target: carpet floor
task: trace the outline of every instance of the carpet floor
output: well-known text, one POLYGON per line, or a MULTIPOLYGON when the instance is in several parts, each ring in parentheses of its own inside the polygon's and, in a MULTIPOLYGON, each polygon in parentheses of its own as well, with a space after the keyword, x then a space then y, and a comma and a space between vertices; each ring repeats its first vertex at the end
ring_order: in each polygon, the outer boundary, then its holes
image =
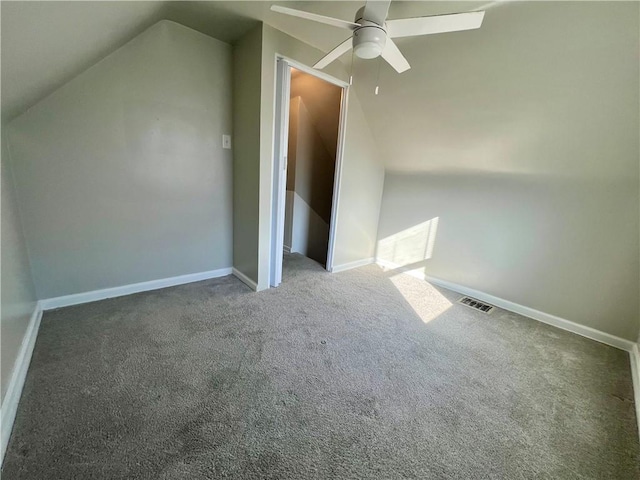
POLYGON ((232 276, 45 312, 2 472, 2 479, 385 479, 407 478, 460 479, 640 479, 640 454, 628 353, 499 309, 487 315, 455 303, 460 296, 405 275, 384 271, 374 265, 336 274, 326 273, 318 264, 298 255, 285 257, 284 282, 280 287, 255 294, 232 276))

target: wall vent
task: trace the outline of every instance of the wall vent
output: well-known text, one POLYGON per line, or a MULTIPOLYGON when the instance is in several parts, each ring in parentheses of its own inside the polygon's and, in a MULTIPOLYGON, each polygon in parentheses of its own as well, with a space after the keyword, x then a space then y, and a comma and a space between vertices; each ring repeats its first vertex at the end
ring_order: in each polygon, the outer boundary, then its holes
POLYGON ((494 309, 494 306, 481 302, 480 301, 470 297, 463 297, 457 302, 464 305, 488 314, 494 309))

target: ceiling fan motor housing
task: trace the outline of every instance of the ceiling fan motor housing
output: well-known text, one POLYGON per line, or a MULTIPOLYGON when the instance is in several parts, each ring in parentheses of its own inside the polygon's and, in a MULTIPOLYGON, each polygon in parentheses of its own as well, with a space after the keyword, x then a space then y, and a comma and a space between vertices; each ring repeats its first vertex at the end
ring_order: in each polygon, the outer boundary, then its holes
POLYGON ((367 0, 366 5, 357 11, 354 22, 325 16, 277 5, 272 5, 271 10, 289 15, 330 25, 352 31, 353 35, 334 48, 313 66, 322 69, 344 54, 352 47, 355 55, 364 59, 372 59, 380 56, 399 73, 403 72, 411 68, 408 62, 392 39, 398 37, 415 36, 476 29, 481 26, 485 11, 480 11, 434 16, 406 18, 386 21, 391 0, 367 0))
POLYGON ((371 22, 362 19, 361 24, 364 25, 354 31, 353 42, 354 53, 360 58, 367 59, 371 59, 380 56, 384 48, 386 41, 386 31, 381 27, 371 22))
POLYGON ((364 59, 372 59, 380 56, 385 46, 387 34, 384 25, 380 25, 372 21, 363 18, 364 6, 357 11, 354 21, 362 26, 355 29, 353 36, 353 47, 355 55, 364 59))

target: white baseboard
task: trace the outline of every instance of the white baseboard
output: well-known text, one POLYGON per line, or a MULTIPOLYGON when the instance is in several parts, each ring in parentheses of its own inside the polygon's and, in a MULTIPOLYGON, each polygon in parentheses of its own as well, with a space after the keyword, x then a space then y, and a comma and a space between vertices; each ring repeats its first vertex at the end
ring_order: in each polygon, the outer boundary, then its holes
MULTIPOLYGON (((415 270, 404 272, 410 275, 415 276, 435 285, 454 291, 463 295, 467 295, 501 308, 577 334, 608 345, 630 352, 635 344, 634 342, 580 324, 503 299, 483 292, 441 279, 424 275, 420 272, 415 270)), ((394 269, 402 269, 401 265, 395 265, 390 262, 382 260, 377 260, 376 263, 385 268, 394 269)))
POLYGON ((233 267, 232 271, 233 275, 252 289, 252 290, 257 291, 258 287, 257 283, 252 280, 234 267, 233 267))
POLYGON ((436 278, 425 276, 425 280, 436 285, 455 291, 464 295, 468 295, 501 308, 539 321, 577 334, 591 339, 629 352, 635 343, 630 341, 590 327, 586 326, 543 312, 488 294, 469 288, 436 278))
POLYGON ((630 356, 630 360, 634 395, 636 411, 636 417, 638 424, 638 431, 640 436, 640 346, 637 342, 629 352, 630 356))
POLYGON ((91 302, 111 298, 142 292, 160 289, 195 282, 229 275, 233 272, 231 268, 223 268, 221 269, 172 277, 110 288, 57 297, 41 300, 40 303, 42 310, 48 310, 91 302))
POLYGON ((10 379, 0 411, 1 422, 0 433, 0 464, 4 458, 11 434, 19 403, 35 344, 43 311, 39 302, 38 302, 31 317, 12 370, 10 379))
POLYGON ((284 252, 288 254, 291 253, 291 247, 287 245, 283 245, 283 248, 284 252))
POLYGON ((372 258, 368 258, 336 266, 332 267, 331 272, 336 273, 356 268, 374 263, 374 258, 370 257, 372 258))
MULTIPOLYGON (((32 356, 42 316, 44 310, 77 304, 172 286, 224 276, 231 273, 255 291, 258 285, 237 269, 226 268, 207 272, 170 278, 44 300, 37 303, 22 341, 0 411, 0 463, 4 460, 29 366, 32 356)), ((441 287, 488 302, 499 307, 563 329, 629 352, 638 427, 640 434, 640 346, 636 343, 542 312, 466 287, 436 278, 405 272, 441 287)), ((343 271, 373 263, 374 259, 370 258, 334 267, 333 272, 343 271)), ((396 269, 401 267, 382 260, 375 261, 384 268, 396 269)))

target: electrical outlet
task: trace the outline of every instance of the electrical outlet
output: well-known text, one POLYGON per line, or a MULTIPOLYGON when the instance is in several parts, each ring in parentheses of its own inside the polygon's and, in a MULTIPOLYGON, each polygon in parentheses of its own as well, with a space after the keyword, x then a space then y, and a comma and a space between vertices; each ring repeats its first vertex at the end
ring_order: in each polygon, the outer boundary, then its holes
POLYGON ((222 139, 222 145, 223 149, 231 149, 231 135, 225 134, 223 134, 222 139))

